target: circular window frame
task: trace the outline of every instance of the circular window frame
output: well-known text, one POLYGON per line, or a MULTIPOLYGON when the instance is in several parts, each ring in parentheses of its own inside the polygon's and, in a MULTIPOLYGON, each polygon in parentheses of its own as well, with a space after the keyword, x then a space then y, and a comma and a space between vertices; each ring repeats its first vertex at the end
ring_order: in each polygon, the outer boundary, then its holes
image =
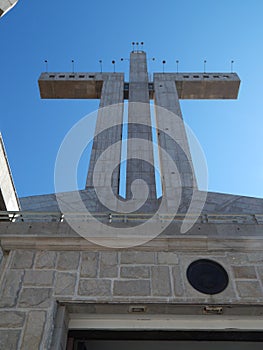
POLYGON ((221 293, 228 287, 229 283, 229 277, 227 272, 225 268, 219 263, 213 260, 204 258, 200 259, 194 261, 188 266, 186 274, 188 281, 193 288, 199 292, 208 295, 213 295, 221 293))

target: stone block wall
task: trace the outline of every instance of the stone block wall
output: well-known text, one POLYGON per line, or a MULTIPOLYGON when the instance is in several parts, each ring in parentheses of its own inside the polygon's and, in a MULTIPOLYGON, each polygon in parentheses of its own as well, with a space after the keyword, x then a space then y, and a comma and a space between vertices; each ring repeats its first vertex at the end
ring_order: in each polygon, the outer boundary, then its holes
POLYGON ((103 303, 107 302, 132 303, 176 303, 231 304, 263 303, 263 253, 211 253, 189 252, 125 250, 117 251, 49 251, 15 250, 4 256, 2 263, 2 269, 0 299, 0 349, 50 349, 51 345, 57 302, 74 302, 103 303), (211 296, 200 293, 193 288, 187 280, 186 273, 187 268, 191 262, 204 257, 219 262, 227 271, 229 275, 229 286, 221 293, 211 296))

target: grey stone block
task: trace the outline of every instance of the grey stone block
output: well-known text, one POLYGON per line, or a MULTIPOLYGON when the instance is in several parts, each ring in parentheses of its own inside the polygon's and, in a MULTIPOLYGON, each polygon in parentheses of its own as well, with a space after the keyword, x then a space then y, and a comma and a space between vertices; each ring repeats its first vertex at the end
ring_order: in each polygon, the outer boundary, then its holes
POLYGON ((25 317, 25 313, 24 312, 16 311, 0 311, 0 328, 18 328, 23 326, 24 321, 25 317))
POLYGON ((100 277, 117 277, 118 271, 117 265, 118 261, 118 253, 116 252, 101 252, 100 261, 100 277))
POLYGON ((151 294, 150 287, 150 281, 148 280, 125 280, 127 281, 119 280, 115 280, 114 283, 114 287, 113 292, 115 296, 148 296, 151 294))
POLYGON ((157 255, 157 260, 159 264, 163 264, 172 265, 178 264, 179 261, 178 258, 177 254, 173 252, 158 252, 157 255))
POLYGON ((76 274, 67 273, 62 272, 58 272, 57 275, 55 286, 55 294, 58 295, 72 295, 74 294, 77 276, 76 274))
POLYGON ((21 288, 23 275, 24 275, 24 271, 22 270, 8 270, 6 274, 4 281, 4 282, 1 288, 0 299, 0 307, 11 307, 16 305, 18 294, 21 288))
POLYGON ((257 269, 259 277, 260 278, 262 283, 263 283, 263 266, 258 266, 257 269))
POLYGON ((41 271, 31 270, 27 270, 25 273, 23 284, 24 282, 24 285, 28 285, 45 286, 51 286, 53 285, 54 275, 54 271, 41 271))
POLYGON ((242 298, 249 298, 253 299, 261 297, 263 297, 263 294, 260 285, 258 281, 237 281, 236 284, 239 296, 242 298))
POLYGON ((17 350, 18 348, 18 343, 20 336, 21 331, 19 330, 0 330, 0 350, 17 350))
POLYGON ((146 278, 150 278, 150 267, 148 266, 122 266, 120 272, 120 277, 123 278, 139 279, 141 278, 145 279, 146 278))
POLYGON ((153 266, 151 272, 152 270, 152 294, 155 296, 170 296, 171 294, 171 284, 170 277, 169 268, 165 266, 153 266))
POLYGON ((93 296, 103 296, 107 297, 111 296, 111 281, 106 279, 81 279, 79 285, 78 293, 82 296, 88 296, 86 297, 93 296))
POLYGON ((146 251, 145 252, 141 251, 124 251, 126 252, 121 252, 121 264, 154 264, 155 262, 155 256, 154 252, 150 252, 146 251))
POLYGON ((45 326, 46 314, 44 311, 30 311, 28 317, 24 334, 21 346, 21 350, 35 349, 39 349, 41 345, 41 343, 44 327, 45 326))
POLYGON ((240 279, 257 279, 256 271, 254 266, 232 266, 235 278, 240 279))
POLYGON ((82 255, 81 266, 80 275, 83 277, 97 277, 98 267, 98 253, 96 252, 83 252, 82 255))
POLYGON ((35 264, 35 268, 38 269, 54 269, 56 266, 56 261, 57 253, 52 251, 41 251, 36 254, 35 264))
POLYGON ((59 270, 77 270, 79 265, 79 261, 80 253, 78 252, 64 251, 66 252, 60 252, 59 254, 57 268, 59 270))
POLYGON ((257 252, 259 253, 254 253, 248 254, 248 261, 252 263, 263 263, 263 253, 261 252, 257 252))
POLYGON ((52 335, 52 341, 50 346, 50 350, 66 350, 67 344, 68 332, 68 328, 69 316, 67 311, 66 306, 59 305, 56 312, 56 316, 54 325, 54 329, 52 335))
POLYGON ((231 265, 243 265, 248 263, 248 258, 247 254, 243 253, 230 253, 228 254, 227 255, 228 259, 231 265))
POLYGON ((174 292, 175 296, 183 296, 184 292, 183 284, 181 275, 180 266, 176 265, 178 266, 173 266, 172 269, 173 282, 174 292))
POLYGON ((33 266, 33 262, 35 254, 35 253, 31 251, 21 250, 16 250, 14 253, 13 259, 12 261, 11 268, 17 269, 21 269, 30 268, 33 266))
POLYGON ((52 289, 50 288, 24 288, 21 293, 19 301, 19 307, 31 308, 37 307, 42 308, 46 308, 50 305, 51 299, 51 295, 52 289))

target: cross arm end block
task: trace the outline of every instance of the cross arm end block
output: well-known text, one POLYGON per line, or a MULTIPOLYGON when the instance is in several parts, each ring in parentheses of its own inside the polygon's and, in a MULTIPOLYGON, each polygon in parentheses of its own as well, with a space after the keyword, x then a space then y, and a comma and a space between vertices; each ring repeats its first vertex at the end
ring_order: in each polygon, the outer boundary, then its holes
POLYGON ((46 99, 99 99, 101 96, 103 81, 110 79, 121 79, 123 75, 120 73, 62 73, 64 72, 56 73, 41 73, 38 82, 40 93, 41 98, 46 99))
POLYGON ((77 73, 79 74, 71 73, 73 74, 65 73, 42 73, 40 76, 38 81, 40 93, 41 98, 46 99, 95 99, 100 97, 100 94, 102 85, 102 81, 96 79, 96 74, 92 73, 77 73))
POLYGON ((157 73, 154 78, 160 80, 174 80, 176 84, 179 99, 237 99, 240 85, 240 79, 236 73, 162 73, 157 73))

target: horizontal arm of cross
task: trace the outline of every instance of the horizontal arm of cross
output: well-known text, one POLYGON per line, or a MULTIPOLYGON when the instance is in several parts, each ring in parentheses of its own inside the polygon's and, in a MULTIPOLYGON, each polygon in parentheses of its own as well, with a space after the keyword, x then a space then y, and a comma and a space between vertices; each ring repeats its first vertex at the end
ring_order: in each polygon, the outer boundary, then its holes
POLYGON ((240 83, 240 79, 236 73, 154 73, 154 80, 155 84, 159 82, 159 87, 167 81, 170 82, 175 81, 179 99, 237 99, 240 83))
POLYGON ((101 96, 102 87, 104 81, 109 80, 124 80, 124 73, 96 73, 92 72, 86 73, 66 73, 62 72, 56 73, 46 73, 41 74, 38 81, 40 93, 41 98, 48 99, 99 99, 101 96))
MULTIPOLYGON (((238 95, 240 80, 236 73, 154 73, 154 83, 165 84, 165 81, 175 81, 179 99, 236 99, 238 95)), ((100 99, 103 82, 109 79, 124 79, 123 73, 63 73, 42 73, 38 81, 39 85, 40 93, 41 98, 48 99, 100 99)), ((149 82, 149 96, 151 100, 154 97, 153 84, 149 82)), ((129 83, 124 83, 124 98, 128 98, 129 83)))

